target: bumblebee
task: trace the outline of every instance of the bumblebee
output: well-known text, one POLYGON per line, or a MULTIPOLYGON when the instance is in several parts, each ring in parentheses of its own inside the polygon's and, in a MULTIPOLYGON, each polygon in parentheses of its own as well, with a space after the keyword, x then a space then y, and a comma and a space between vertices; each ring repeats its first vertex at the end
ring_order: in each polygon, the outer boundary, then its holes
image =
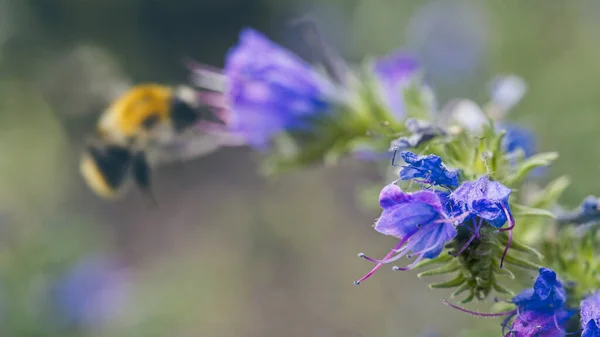
POLYGON ((219 147, 219 140, 193 126, 203 121, 223 124, 212 112, 210 107, 202 105, 193 89, 186 87, 172 87, 154 84, 146 84, 133 87, 115 100, 100 117, 95 134, 86 145, 80 164, 81 174, 90 188, 101 197, 110 198, 117 196, 133 177, 133 183, 144 193, 154 199, 150 187, 151 166, 161 161, 171 161, 185 156, 200 155, 211 152, 219 147))

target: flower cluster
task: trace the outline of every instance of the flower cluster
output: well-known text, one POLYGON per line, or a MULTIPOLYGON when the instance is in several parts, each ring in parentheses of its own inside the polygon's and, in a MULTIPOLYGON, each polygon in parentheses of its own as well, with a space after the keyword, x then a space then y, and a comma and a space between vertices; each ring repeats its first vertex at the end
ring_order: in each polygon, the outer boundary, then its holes
MULTIPOLYGON (((383 163, 387 174, 394 173, 379 194, 380 215, 373 226, 376 231, 400 240, 382 259, 376 259, 361 253, 361 257, 376 265, 355 283, 360 284, 384 266, 405 257, 414 258, 407 266, 393 266, 394 271, 427 268, 419 276, 454 274, 454 278, 430 286, 434 288, 454 288, 453 297, 466 293, 462 301, 485 300, 492 291, 506 296, 504 303, 517 308, 502 313, 478 314, 448 303, 452 307, 481 316, 508 316, 503 324, 505 336, 565 336, 568 330, 585 337, 599 336, 600 312, 600 282, 596 276, 600 264, 596 250, 600 243, 596 234, 600 215, 600 201, 589 196, 575 212, 556 211, 558 198, 569 182, 562 177, 544 186, 532 179, 557 158, 557 153, 537 153, 534 134, 527 128, 508 122, 505 117, 516 107, 527 91, 526 82, 514 75, 498 76, 490 86, 490 100, 482 105, 466 99, 452 100, 440 109, 430 87, 422 82, 422 64, 410 52, 396 51, 356 69, 347 65, 340 59, 325 58, 325 73, 250 28, 241 32, 239 43, 228 52, 222 73, 199 65, 193 68, 194 83, 203 90, 204 102, 220 112, 226 132, 266 155, 265 161, 271 174, 320 162, 333 163, 340 157, 351 156, 383 163), (524 290, 515 296, 502 279, 526 279, 534 269, 540 272, 533 288, 524 290), (517 274, 506 268, 505 264, 521 268, 517 274)), ((368 202, 376 202, 373 194, 368 202)))
MULTIPOLYGON (((438 257, 447 243, 457 236, 457 228, 461 227, 471 232, 470 239, 454 254, 458 256, 464 252, 472 241, 481 236, 481 227, 489 225, 500 229, 507 221, 510 225, 504 229, 511 232, 515 225, 508 200, 512 190, 498 182, 489 180, 488 176, 483 176, 474 181, 465 181, 459 186, 459 171, 446 169, 440 157, 435 155, 419 156, 410 152, 402 152, 401 155, 407 164, 399 171, 400 179, 418 181, 430 184, 429 188, 437 185, 445 189, 425 189, 411 193, 405 192, 393 182, 381 191, 379 202, 383 212, 375 224, 375 230, 385 235, 391 235, 401 240, 382 260, 372 259, 362 253, 358 255, 377 264, 373 270, 356 282, 357 285, 369 277, 384 264, 390 263, 412 252, 417 258, 407 267, 394 267, 395 270, 409 270, 424 258, 432 259, 438 257)), ((501 260, 501 266, 510 244, 510 236, 501 260)))
POLYGON ((600 294, 595 292, 585 297, 579 305, 579 309, 568 306, 568 296, 563 284, 558 278, 556 272, 547 268, 540 268, 538 276, 533 287, 524 290, 509 301, 516 309, 505 312, 487 314, 470 311, 444 301, 446 305, 475 316, 492 317, 498 317, 507 316, 502 324, 504 336, 519 337, 530 337, 534 336, 547 337, 560 337, 581 332, 581 337, 595 337, 600 336, 600 294), (571 333, 567 333, 568 323, 578 312, 580 317, 580 329, 571 333))
POLYGON ((526 289, 513 298, 511 302, 517 306, 517 310, 508 318, 515 317, 510 328, 509 334, 515 336, 535 336, 536 334, 542 336, 563 336, 565 333, 565 324, 573 313, 566 308, 566 293, 561 282, 559 281, 555 272, 549 269, 543 268, 539 270, 539 275, 536 280, 533 288, 526 289))
MULTIPOLYGON (((404 121, 413 109, 402 97, 406 90, 415 90, 417 100, 427 100, 429 89, 419 83, 420 64, 411 54, 398 51, 375 61, 369 67, 373 72, 369 74, 354 72, 339 74, 321 72, 292 53, 253 29, 246 29, 241 32, 239 43, 230 50, 225 59, 225 66, 222 72, 200 65, 190 63, 193 74, 193 82, 205 91, 201 93, 204 101, 218 110, 228 132, 238 137, 243 143, 268 155, 273 170, 277 171, 291 165, 300 166, 333 159, 352 153, 372 157, 387 151, 390 141, 388 137, 369 137, 373 133, 383 133, 382 123, 393 129, 404 130, 404 121)), ((331 64, 343 60, 329 60, 331 64)))

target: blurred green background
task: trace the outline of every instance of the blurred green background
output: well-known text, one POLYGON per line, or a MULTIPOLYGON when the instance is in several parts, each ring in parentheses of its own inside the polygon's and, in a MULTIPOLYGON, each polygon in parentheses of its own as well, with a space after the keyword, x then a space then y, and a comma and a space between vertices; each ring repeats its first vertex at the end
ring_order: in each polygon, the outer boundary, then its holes
MULTIPOLYGON (((600 193, 600 150, 596 150, 600 84, 600 3, 592 1, 475 1, 327 0, 301 1, 255 0, 0 0, 0 266, 0 336, 290 336, 355 336, 408 337, 435 330, 442 336, 458 336, 465 331, 485 325, 500 336, 499 321, 472 319, 439 303, 448 293, 431 290, 412 273, 395 273, 387 269, 358 288, 351 283, 372 267, 355 256, 360 251, 382 256, 394 242, 369 228, 377 214, 359 206, 355 197, 356 187, 377 179, 376 169, 368 164, 349 161, 340 167, 310 169, 267 181, 257 173, 257 156, 244 149, 228 149, 178 165, 164 167, 154 176, 159 208, 150 208, 140 194, 133 190, 117 202, 105 202, 88 191, 77 171, 82 142, 109 99, 128 85, 147 81, 176 84, 189 80, 181 61, 188 55, 204 63, 222 67, 226 50, 235 43, 240 28, 250 25, 303 56, 311 57, 288 22, 307 13, 317 20, 327 40, 351 63, 402 47, 418 54, 429 70, 428 79, 435 88, 441 102, 460 95, 483 103, 487 97, 487 81, 497 74, 514 73, 525 78, 530 91, 508 118, 532 128, 539 138, 539 150, 558 150, 561 156, 548 178, 566 173, 574 180, 563 201, 573 207, 584 195, 600 193), (79 264, 87 266, 82 273, 89 276, 68 277, 79 264), (111 262, 88 265, 89 257, 99 256, 111 262)), ((486 311, 487 304, 472 305, 472 309, 486 311)))

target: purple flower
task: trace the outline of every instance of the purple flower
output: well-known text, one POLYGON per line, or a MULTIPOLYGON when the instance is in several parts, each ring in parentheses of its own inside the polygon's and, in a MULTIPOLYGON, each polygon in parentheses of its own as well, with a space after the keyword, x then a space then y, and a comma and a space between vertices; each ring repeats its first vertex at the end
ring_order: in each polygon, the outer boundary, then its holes
MULTIPOLYGON (((497 228, 502 227, 508 220, 509 226, 499 231, 509 231, 508 241, 502 256, 500 265, 502 268, 505 257, 512 242, 513 231, 515 224, 508 201, 511 191, 509 188, 496 181, 489 181, 488 176, 483 176, 472 182, 465 182, 454 191, 450 196, 454 203, 462 208, 462 210, 487 222, 491 225, 497 228)), ((480 225, 477 225, 476 232, 472 235, 477 236, 480 225)), ((473 236, 470 241, 475 238, 473 236)))
POLYGON ((385 235, 393 236, 400 239, 399 243, 381 260, 371 258, 361 253, 359 256, 377 264, 373 270, 354 283, 358 284, 371 276, 384 264, 393 262, 410 253, 417 256, 414 262, 405 268, 394 267, 395 270, 409 270, 424 258, 435 258, 440 254, 446 243, 454 238, 458 232, 452 223, 463 219, 449 219, 446 213, 446 209, 437 193, 430 191, 420 191, 412 193, 406 193, 393 183, 383 188, 380 194, 380 205, 383 210, 382 214, 375 224, 375 230, 385 235))
POLYGON ((334 87, 327 79, 316 72, 311 66, 289 51, 277 45, 255 30, 245 28, 240 35, 240 42, 230 50, 226 58, 225 73, 229 81, 228 98, 232 113, 229 122, 230 131, 241 134, 248 144, 260 149, 266 148, 273 137, 285 131, 310 128, 310 119, 315 118, 331 109, 331 94, 334 87))
POLYGON ((581 303, 581 324, 583 331, 581 337, 600 337, 600 293, 596 292, 591 295, 585 298, 581 303))
POLYGON ((525 311, 518 315, 513 322, 510 330, 506 336, 515 337, 564 337, 566 334, 564 330, 565 324, 571 316, 568 310, 562 309, 551 312, 547 312, 525 311))
POLYGON ((575 312, 566 308, 566 293, 561 283, 553 270, 546 268, 540 268, 538 277, 532 289, 526 289, 512 299, 512 303, 516 304, 518 309, 505 312, 497 313, 480 313, 465 309, 445 301, 443 303, 458 310, 475 316, 488 317, 493 317, 508 316, 502 324, 503 330, 503 336, 520 337, 563 337, 567 334, 564 329, 567 322, 575 312), (505 333, 508 323, 513 319, 509 331, 505 333))
POLYGON ((508 335, 513 336, 526 337, 530 336, 551 337, 561 337, 566 335, 564 329, 566 323, 573 313, 565 307, 566 299, 566 293, 561 283, 556 274, 553 270, 546 268, 540 268, 538 276, 532 289, 526 289, 511 300, 518 308, 514 314, 516 317, 512 324, 508 335))
POLYGON ((511 191, 509 188, 496 181, 489 181, 488 176, 483 176, 476 180, 471 182, 465 182, 458 187, 450 196, 457 204, 461 205, 467 211, 485 220, 496 228, 500 228, 512 217, 508 201, 511 191))
POLYGON ((73 265, 54 287, 54 303, 65 321, 74 324, 85 326, 95 326, 104 324, 117 317, 127 302, 131 290, 130 283, 126 274, 126 270, 119 266, 117 262, 105 256, 94 255, 84 257, 73 265))
POLYGON ((458 187, 458 171, 450 171, 444 166, 440 157, 435 155, 419 156, 411 152, 405 151, 400 154, 404 160, 408 165, 404 166, 401 170, 399 174, 402 180, 418 179, 424 183, 434 185, 453 187, 458 187))
POLYGON ((420 69, 420 64, 414 56, 408 53, 401 51, 396 51, 391 54, 377 60, 374 66, 374 72, 378 79, 382 87, 382 98, 397 119, 402 119, 406 116, 403 94, 403 89, 409 85, 411 81, 420 69))

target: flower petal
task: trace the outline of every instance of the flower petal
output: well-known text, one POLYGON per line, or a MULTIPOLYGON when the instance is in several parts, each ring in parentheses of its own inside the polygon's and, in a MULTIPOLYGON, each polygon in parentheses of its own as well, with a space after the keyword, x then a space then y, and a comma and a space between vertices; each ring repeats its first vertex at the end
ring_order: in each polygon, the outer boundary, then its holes
POLYGON ((404 160, 408 165, 403 167, 400 172, 400 178, 403 180, 420 179, 425 183, 444 186, 454 187, 458 186, 458 171, 450 171, 444 166, 440 157, 435 155, 419 156, 409 151, 405 151, 400 154, 404 160))
POLYGON ((582 337, 600 337, 600 293, 596 292, 591 295, 585 298, 581 303, 581 325, 583 329, 582 337))
POLYGON ((376 223, 374 229, 385 235, 390 235, 401 238, 416 230, 418 226, 423 226, 428 224, 439 217, 438 211, 432 206, 428 204, 419 202, 399 204, 384 210, 381 216, 376 223))
POLYGON ((231 108, 230 129, 244 137, 249 145, 259 148, 265 148, 274 136, 282 132, 310 127, 309 119, 329 111, 332 104, 333 86, 327 79, 319 74, 308 64, 291 52, 277 45, 255 30, 245 28, 240 35, 240 42, 228 52, 224 71, 229 81, 228 97, 231 108))

